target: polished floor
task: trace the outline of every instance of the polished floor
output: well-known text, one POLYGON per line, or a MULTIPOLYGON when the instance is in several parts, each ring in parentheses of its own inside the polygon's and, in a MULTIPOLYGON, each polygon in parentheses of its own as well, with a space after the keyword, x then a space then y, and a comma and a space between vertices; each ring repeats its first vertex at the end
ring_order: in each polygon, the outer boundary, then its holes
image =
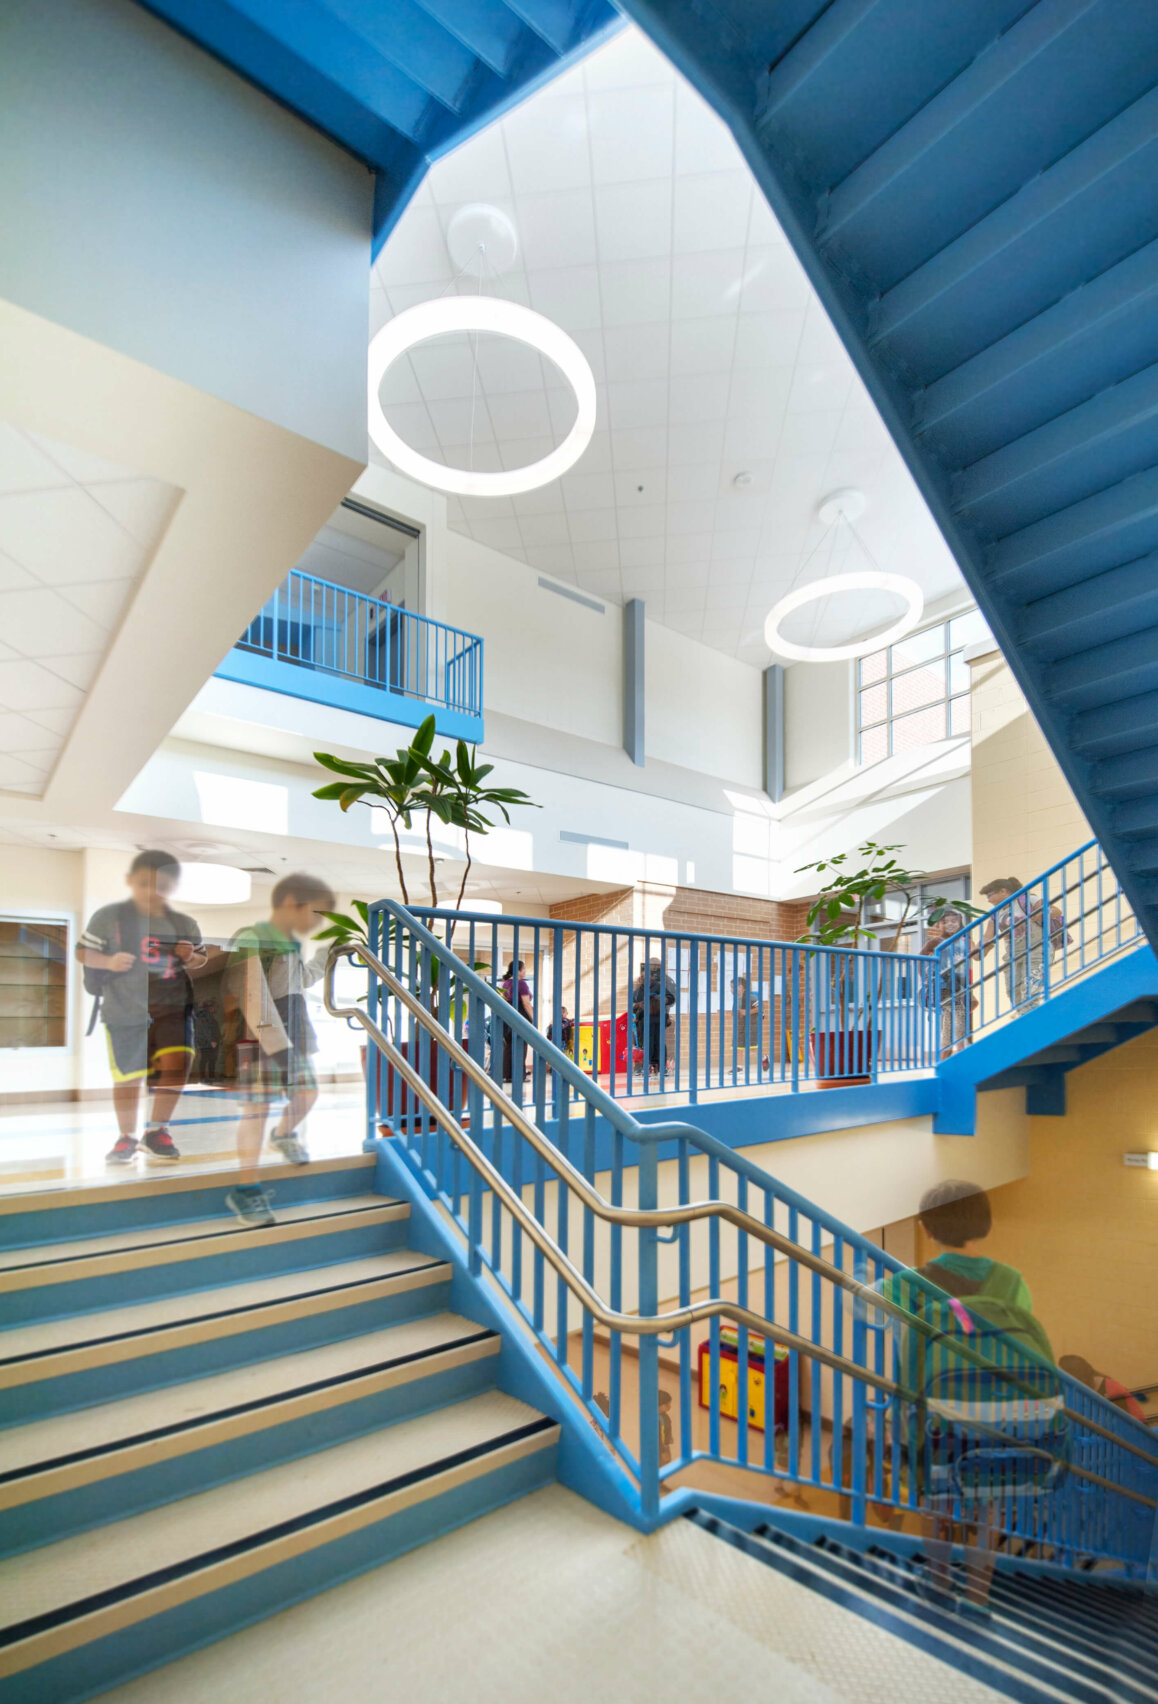
MULTIPOLYGON (((108 1167, 105 1157, 118 1136, 115 1115, 110 1100, 12 1105, 0 1108, 0 1193, 104 1182, 135 1181, 146 1174, 156 1176, 231 1165, 236 1157, 236 1133, 243 1104, 226 1089, 191 1087, 185 1091, 169 1127, 181 1155, 180 1166, 147 1167, 142 1153, 128 1167, 108 1167)), ((306 1136, 311 1155, 321 1160, 359 1153, 365 1133, 365 1092, 361 1079, 321 1085, 318 1103, 309 1118, 306 1136)), ((276 1168, 285 1162, 267 1140, 262 1161, 276 1168)), ((273 1129, 280 1109, 275 1108, 268 1125, 273 1129)))
POLYGON ((104 1695, 106 1704, 241 1704, 242 1700, 276 1698, 279 1704, 376 1704, 396 1698, 414 1704, 765 1704, 996 1704, 999 1694, 760 1564, 682 1519, 644 1538, 561 1488, 553 1485, 410 1554, 104 1695))

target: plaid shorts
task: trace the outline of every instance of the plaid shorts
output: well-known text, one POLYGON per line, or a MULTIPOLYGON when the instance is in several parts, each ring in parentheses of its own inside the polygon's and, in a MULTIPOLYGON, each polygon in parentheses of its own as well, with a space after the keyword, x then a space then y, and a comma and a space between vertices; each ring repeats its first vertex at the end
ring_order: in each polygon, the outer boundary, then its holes
POLYGON ((248 1098, 259 1100, 271 1100, 291 1097, 297 1093, 317 1088, 317 1077, 310 1054, 292 1049, 268 1055, 253 1043, 253 1052, 239 1057, 238 1080, 239 1091, 248 1098))

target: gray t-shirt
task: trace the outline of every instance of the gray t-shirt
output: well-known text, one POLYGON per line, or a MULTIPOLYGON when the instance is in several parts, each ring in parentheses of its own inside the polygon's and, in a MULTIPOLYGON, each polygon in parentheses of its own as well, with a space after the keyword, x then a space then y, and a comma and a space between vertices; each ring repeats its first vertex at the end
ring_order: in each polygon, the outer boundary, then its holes
POLYGON ((127 972, 109 973, 102 987, 100 1017, 110 1027, 140 1023, 162 1011, 183 1010, 192 1004, 192 985, 184 966, 173 950, 178 942, 187 941, 196 946, 202 942, 199 926, 191 917, 165 909, 161 914, 142 914, 132 900, 102 906, 90 920, 78 943, 78 950, 87 949, 111 956, 124 951, 133 955, 134 963, 127 972))

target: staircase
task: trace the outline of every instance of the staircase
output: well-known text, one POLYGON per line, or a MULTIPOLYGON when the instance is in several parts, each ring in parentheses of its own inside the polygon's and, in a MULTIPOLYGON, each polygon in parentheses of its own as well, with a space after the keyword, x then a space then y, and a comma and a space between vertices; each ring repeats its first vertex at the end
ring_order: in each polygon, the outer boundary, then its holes
POLYGON ((1145 0, 783 0, 623 0, 623 5, 728 122, 864 377, 1152 942, 1158 943, 1158 197, 1158 7, 1145 0))
POLYGON ((918 1551, 908 1556, 870 1544, 862 1551, 823 1535, 810 1542, 765 1523, 748 1532, 702 1509, 686 1517, 749 1555, 1009 1697, 1031 1704, 1056 1704, 1060 1698, 1079 1704, 1151 1704, 1158 1696, 1158 1602, 1141 1589, 1086 1577, 1079 1583, 1049 1576, 1049 1572, 1000 1564, 992 1582, 989 1616, 975 1618, 927 1589, 925 1559, 918 1551))
POLYGON ((373 1192, 373 1158, 323 1162, 278 1178, 276 1227, 254 1231, 221 1214, 226 1178, 181 1178, 0 1201, 0 1421, 5 1425, 0 1496, 0 1695, 1 1704, 70 1704, 376 1565, 554 1478, 558 1426, 499 1387, 500 1333, 453 1311, 451 1266, 407 1247, 410 1207, 373 1192))
POLYGON ((147 8, 371 167, 375 174, 373 253, 375 257, 434 159, 492 120, 623 24, 612 0, 310 0, 291 6, 280 0, 139 0, 147 8))

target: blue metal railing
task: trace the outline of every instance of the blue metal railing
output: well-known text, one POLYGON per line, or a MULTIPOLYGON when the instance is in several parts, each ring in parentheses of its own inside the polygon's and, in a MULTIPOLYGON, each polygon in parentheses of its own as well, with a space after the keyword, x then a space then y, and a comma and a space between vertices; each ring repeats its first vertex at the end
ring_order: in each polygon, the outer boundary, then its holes
POLYGON ((939 945, 936 951, 942 1054, 958 1048, 1011 1017, 1035 1007, 1112 956, 1143 943, 1144 933, 1098 842, 1092 840, 939 945))
POLYGON ((477 716, 483 713, 483 645, 479 637, 294 569, 239 639, 237 649, 384 689, 410 698, 477 716))
MULTIPOLYGON (((470 964, 486 963, 491 983, 498 987, 510 963, 523 962, 535 1026, 565 1047, 617 1098, 679 1092, 694 1102, 710 1091, 860 1081, 930 1069, 937 1059, 936 969, 933 958, 564 921, 451 912, 415 907, 412 915, 440 931, 452 926, 455 949, 470 964)), ((521 1096, 522 1067, 508 1048, 494 1066, 521 1096)))
MULTIPOLYGON (((946 1346, 941 1291, 839 1220, 686 1122, 643 1126, 462 960, 458 936, 449 946, 393 901, 370 908, 371 951, 387 960, 387 976, 370 975, 366 1009, 343 1009, 395 1051, 368 1075, 369 1134, 386 1136, 458 1231, 472 1275, 488 1273, 626 1474, 636 1515, 647 1525, 703 1500, 715 1463, 750 1472, 753 1499, 767 1503, 776 1481, 836 1494, 855 1525, 929 1513, 933 1449, 970 1426, 948 1418, 931 1427, 926 1393, 912 1381, 912 1344, 926 1340, 961 1361, 966 1377, 1007 1385, 1014 1402, 980 1423, 1004 1451, 1005 1478, 985 1492, 984 1523, 1010 1544, 1037 1545, 1060 1568, 1101 1558, 1140 1576, 1150 1555, 1158 1503, 1158 1441, 1139 1423, 1007 1337, 986 1337, 986 1354, 946 1346), (528 1095, 520 1108, 486 1070, 489 1047, 519 1046, 529 1064, 528 1095), (1028 1427, 1042 1402, 1055 1420, 1049 1452, 1027 1443, 1028 1427), (1028 1496, 1010 1464, 1045 1455, 1049 1471, 1028 1496), (559 1109, 552 1139, 542 1132, 547 1106, 559 1109)), ((939 1511, 976 1524, 975 1494, 962 1482, 939 1511)))

